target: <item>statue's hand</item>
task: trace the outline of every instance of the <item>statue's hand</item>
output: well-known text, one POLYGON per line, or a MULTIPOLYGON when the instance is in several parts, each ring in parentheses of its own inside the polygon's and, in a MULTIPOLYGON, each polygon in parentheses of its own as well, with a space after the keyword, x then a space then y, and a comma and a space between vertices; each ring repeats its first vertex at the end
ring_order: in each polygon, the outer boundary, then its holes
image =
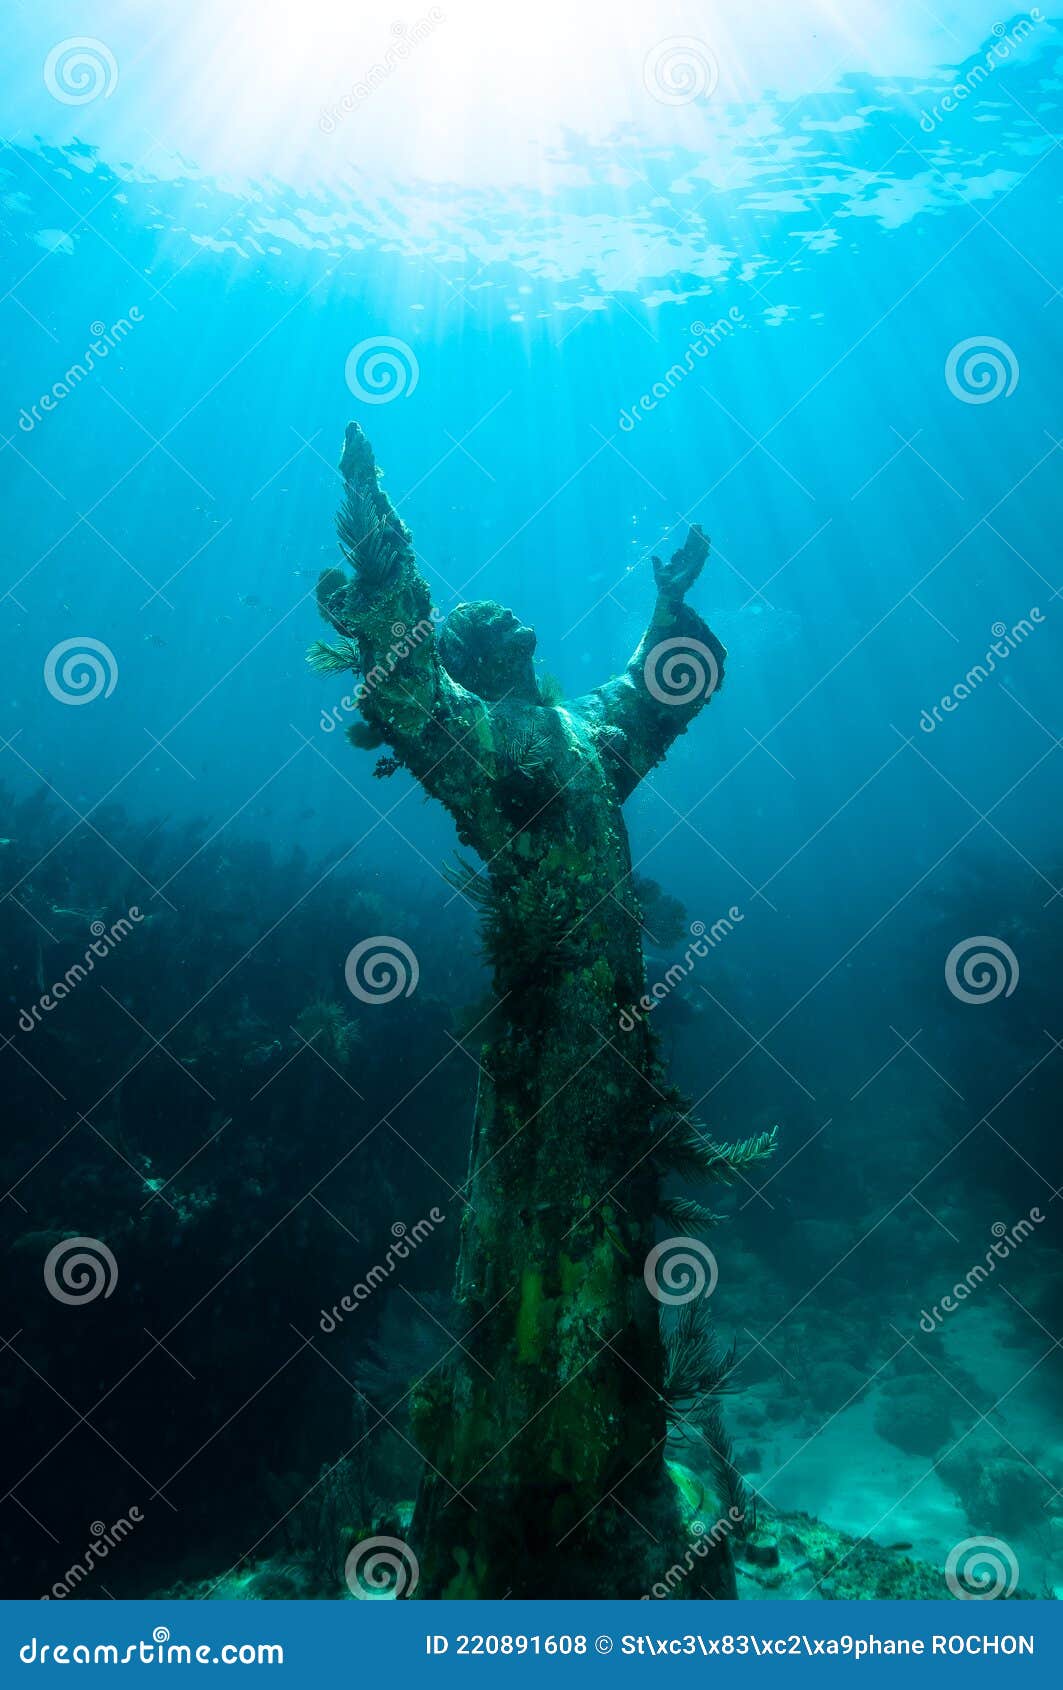
POLYGON ((352 422, 347 425, 340 465, 341 474, 347 483, 362 490, 375 489, 378 474, 371 444, 359 424, 352 422))
POLYGON ((652 558, 655 582, 660 593, 682 598, 699 576, 709 554, 709 540, 698 525, 692 525, 683 548, 674 553, 667 564, 656 556, 652 558))

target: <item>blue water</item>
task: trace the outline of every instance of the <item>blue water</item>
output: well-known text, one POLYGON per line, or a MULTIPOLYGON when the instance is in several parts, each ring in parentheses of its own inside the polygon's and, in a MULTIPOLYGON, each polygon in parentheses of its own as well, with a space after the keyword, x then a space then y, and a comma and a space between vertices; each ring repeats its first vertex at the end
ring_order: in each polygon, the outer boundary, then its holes
MULTIPOLYGON (((721 1255, 720 1304, 766 1390, 767 1422, 736 1423, 774 1502, 944 1558, 965 1517, 924 1461, 880 1440, 850 1366, 863 1377, 918 1331, 919 1312, 982 1256, 994 1221, 1010 1225, 1040 1201, 1049 1220, 1001 1292, 984 1288, 955 1354, 995 1399, 1015 1384, 993 1453, 1060 1484, 1063 1449, 1049 1409, 1059 1352, 1017 1384, 1059 1332, 1058 1138, 1047 1125, 1059 1072, 1060 763, 1059 377, 1063 318, 1060 26, 1033 12, 997 20, 979 7, 862 9, 848 32, 815 6, 719 25, 669 6, 624 23, 577 19, 574 43, 522 64, 519 23, 451 7, 354 111, 322 120, 394 37, 390 12, 344 33, 249 9, 214 27, 202 8, 156 21, 107 3, 92 10, 99 97, 76 105, 54 98, 40 67, 73 26, 66 7, 37 7, 15 21, 3 172, 3 780, 11 791, 53 790, 55 839, 119 803, 133 819, 306 852, 324 873, 341 860, 383 901, 402 898, 474 950, 476 926, 439 874, 457 842, 445 813, 320 723, 346 689, 307 670, 317 571, 333 560, 338 448, 350 417, 368 431, 441 613, 467 597, 498 597, 536 627, 542 664, 575 696, 617 670, 637 643, 652 603, 651 559, 703 524, 713 553, 693 600, 730 649, 725 689, 627 805, 635 864, 707 925, 736 905, 743 920, 689 986, 666 1041, 678 1078, 722 1136, 780 1124, 783 1146, 762 1199, 742 1192, 721 1255), (973 934, 1001 940, 1019 961, 1012 995, 965 1005, 946 989, 946 955, 973 934), (101 643, 109 693, 73 709, 44 684, 47 655, 66 640, 101 643), (646 54, 673 35, 696 38, 694 98, 660 99, 646 84, 646 54), (790 1416, 787 1379, 820 1362, 843 1369, 811 1421, 790 1416), (369 401, 350 362, 354 348, 384 339, 387 371, 369 401), (996 641, 1008 647, 993 673, 951 696, 996 641), (70 382, 101 327, 116 344, 70 382), (455 65, 491 91, 475 109, 455 65)), ((1022 1537, 1026 1589, 1058 1579, 1058 1497, 1022 1537)), ((150 906, 158 889, 136 861, 129 882, 150 906)), ((181 920, 182 875, 164 889, 181 920)))

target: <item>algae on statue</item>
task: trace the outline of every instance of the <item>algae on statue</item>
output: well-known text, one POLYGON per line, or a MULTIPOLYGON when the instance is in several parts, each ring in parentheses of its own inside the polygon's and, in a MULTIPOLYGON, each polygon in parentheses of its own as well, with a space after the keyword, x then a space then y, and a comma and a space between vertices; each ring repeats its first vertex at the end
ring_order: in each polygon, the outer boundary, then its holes
MULTIPOLYGON (((683 1536, 689 1512, 664 1455, 670 1416, 659 1306, 643 1279, 668 1161, 727 1172, 729 1151, 702 1138, 663 1079, 651 1030, 643 1017, 621 1032, 619 1016, 646 991, 640 917, 621 805, 708 701, 722 679, 725 650, 684 598, 705 565, 709 543, 696 526, 669 562, 653 559, 657 601, 642 643, 623 672, 575 702, 547 703, 533 668, 534 631, 494 603, 461 604, 437 636, 408 531, 382 490, 369 441, 352 423, 340 462, 347 493, 337 524, 353 577, 331 569, 321 579, 318 603, 340 636, 334 663, 360 669, 358 745, 384 742, 455 820, 460 840, 483 860, 483 874, 465 865, 458 876, 481 909, 499 1004, 491 1038, 483 1048, 456 1285, 462 1343, 414 1394, 413 1437, 426 1462, 410 1536, 421 1568, 418 1597, 638 1596, 649 1590, 683 1536)), ((678 1595, 734 1594, 733 1568, 725 1533, 698 1582, 678 1595)))

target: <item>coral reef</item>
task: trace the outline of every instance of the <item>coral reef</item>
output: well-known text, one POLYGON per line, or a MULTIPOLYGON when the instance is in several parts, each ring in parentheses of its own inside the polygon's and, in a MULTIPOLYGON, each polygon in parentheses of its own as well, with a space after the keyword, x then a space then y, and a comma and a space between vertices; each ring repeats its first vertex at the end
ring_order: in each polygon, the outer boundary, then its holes
MULTIPOLYGON (((422 962, 444 996, 421 987, 397 1030, 375 1021, 372 1041, 359 1038, 358 1007, 344 986, 342 935, 376 930, 380 900, 346 870, 243 840, 212 840, 207 828, 130 821, 115 805, 71 831, 68 814, 44 792, 17 801, 2 790, 5 874, 18 893, 0 903, 0 940, 5 958, 5 1140, 0 1155, 0 1332, 13 1340, 0 1365, 1 1490, 17 1489, 0 1512, 0 1586, 5 1596, 40 1597, 82 1552, 88 1526, 138 1504, 145 1515, 131 1542, 77 1589, 81 1599, 144 1595, 160 1582, 220 1573, 254 1547, 284 1563, 307 1546, 287 1525, 300 1496, 317 1503, 316 1476, 357 1440, 362 1401, 349 1382, 369 1360, 388 1300, 382 1297, 327 1341, 317 1329, 318 1313, 378 1260, 393 1220, 427 1213, 441 1187, 418 1153, 459 1181, 465 1152, 457 1127, 448 1141, 442 1121, 466 1119, 473 1093, 461 1065, 441 1066, 431 1107, 402 1119, 403 1140, 380 1130, 371 1142, 372 1196, 365 1156, 350 1153, 391 1108, 412 1035, 432 1068, 450 1051, 452 1001, 472 1000, 483 987, 460 907, 430 920, 393 885, 390 906, 406 925, 419 925, 422 962), (103 1240, 119 1267, 116 1294, 84 1310, 66 1308, 47 1294, 41 1270, 49 1251, 74 1234, 103 1240), (93 921, 112 926, 134 905, 144 917, 26 1033, 18 1017, 85 952, 93 921), (139 880, 131 864, 169 888, 170 908, 139 880), (300 1348, 314 1333, 330 1364, 300 1348), (298 898, 299 923, 282 920, 298 898)), ((413 1486, 404 1377, 370 1414, 365 1505, 352 1521, 345 1500, 333 1512, 353 1527, 413 1486)), ((443 1250, 434 1241, 403 1266, 403 1289, 423 1298, 443 1272, 443 1250)))

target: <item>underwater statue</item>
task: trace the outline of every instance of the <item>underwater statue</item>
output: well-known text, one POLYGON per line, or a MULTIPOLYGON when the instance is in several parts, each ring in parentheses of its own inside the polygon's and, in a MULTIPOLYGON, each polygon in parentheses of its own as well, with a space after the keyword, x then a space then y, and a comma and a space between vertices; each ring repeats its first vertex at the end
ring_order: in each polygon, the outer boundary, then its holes
POLYGON ((456 1285, 459 1348, 415 1390, 412 1436, 426 1463, 409 1536, 421 1567, 417 1597, 636 1597, 648 1593, 693 1543, 692 1571, 666 1592, 676 1598, 735 1593, 728 1535, 738 1530, 740 1490, 715 1408, 722 1363, 694 1308, 683 1307, 664 1333, 648 1266, 662 1212, 672 1232, 692 1233, 716 1219, 685 1198, 661 1202, 664 1175, 726 1179, 768 1150, 766 1137, 729 1147, 711 1142, 664 1080, 647 1016, 629 1011, 646 993, 640 914, 621 806, 713 695, 723 675, 724 648, 684 599, 704 567, 710 543, 696 526, 669 562, 653 559, 657 599, 646 633, 624 672, 574 702, 548 703, 534 671, 535 632, 495 603, 462 603, 437 633, 409 534, 382 488, 369 441, 350 424, 340 465, 347 491, 337 524, 352 573, 329 569, 319 583, 319 605, 341 639, 311 655, 318 668, 360 670, 358 746, 382 745, 447 809, 484 871, 463 864, 457 882, 479 908, 499 1002, 482 1053, 456 1285), (666 1437, 681 1421, 699 1477, 665 1458, 666 1437))

